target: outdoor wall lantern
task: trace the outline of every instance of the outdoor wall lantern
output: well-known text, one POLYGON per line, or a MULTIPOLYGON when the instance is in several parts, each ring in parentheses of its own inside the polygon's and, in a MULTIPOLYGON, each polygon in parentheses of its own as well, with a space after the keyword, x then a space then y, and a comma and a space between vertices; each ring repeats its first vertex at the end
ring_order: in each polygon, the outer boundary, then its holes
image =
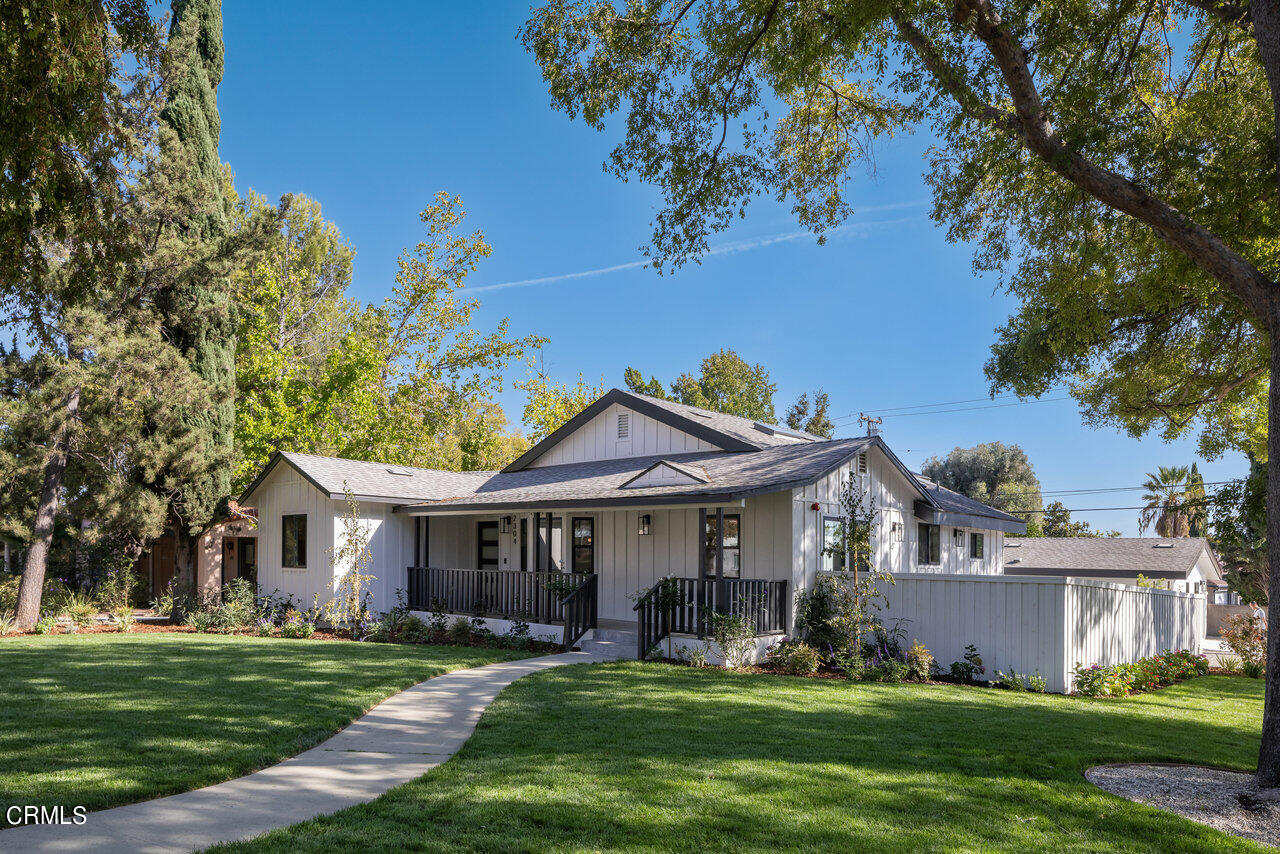
POLYGON ((897 521, 892 524, 892 542, 902 542, 904 533, 903 525, 897 521))
POLYGON ((648 514, 643 514, 639 516, 638 535, 643 536, 649 535, 651 531, 651 516, 648 514))
POLYGON ((507 534, 510 532, 512 523, 512 517, 508 515, 501 517, 500 530, 501 534, 507 534))

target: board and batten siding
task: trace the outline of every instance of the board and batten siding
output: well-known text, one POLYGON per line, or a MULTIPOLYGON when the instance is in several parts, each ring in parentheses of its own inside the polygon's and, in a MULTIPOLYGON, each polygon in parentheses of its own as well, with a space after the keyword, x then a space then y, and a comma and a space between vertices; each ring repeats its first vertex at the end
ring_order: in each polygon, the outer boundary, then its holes
POLYGON ((900 620, 908 642, 920 640, 943 669, 962 658, 967 644, 975 645, 986 669, 985 678, 994 678, 994 672, 1012 669, 1025 676, 1038 672, 1046 678, 1049 691, 1065 693, 1073 689, 1072 670, 1078 665, 1129 663, 1169 648, 1200 652, 1205 622, 1204 595, 1140 588, 1078 578, 926 573, 896 574, 893 585, 884 587, 887 603, 880 617, 889 625, 900 620))
POLYGON ((263 595, 273 591, 292 596, 302 608, 310 607, 315 596, 326 602, 332 594, 332 578, 329 549, 333 546, 335 506, 340 504, 318 490, 290 465, 278 465, 258 487, 252 497, 258 511, 258 586, 263 595), (282 516, 304 514, 307 518, 306 568, 282 568, 282 516))
POLYGON ((529 467, 540 467, 597 460, 721 450, 717 446, 619 404, 614 403, 537 458, 529 467), (628 439, 618 439, 618 416, 621 412, 629 414, 628 439))
MULTIPOLYGON (((369 559, 366 573, 374 576, 368 588, 373 594, 372 608, 379 611, 389 611, 396 603, 396 590, 407 588, 407 568, 413 560, 413 519, 393 512, 394 505, 380 502, 359 502, 358 509, 361 525, 367 535, 369 559)), ((339 554, 343 549, 346 517, 349 511, 345 501, 334 500, 334 527, 333 552, 324 554, 325 561, 332 567, 332 582, 335 589, 340 581, 352 568, 352 561, 348 560, 340 564, 330 560, 331 556, 339 554)))

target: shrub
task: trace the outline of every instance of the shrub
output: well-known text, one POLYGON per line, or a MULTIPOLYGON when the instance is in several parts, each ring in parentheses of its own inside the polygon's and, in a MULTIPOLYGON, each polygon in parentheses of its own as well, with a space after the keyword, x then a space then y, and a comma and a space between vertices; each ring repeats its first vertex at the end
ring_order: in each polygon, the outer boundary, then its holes
POLYGON ((1265 664, 1257 661, 1249 661, 1243 663, 1241 670, 1242 675, 1249 678, 1260 679, 1265 675, 1265 664))
POLYGON ((713 638, 719 646, 725 658, 725 665, 731 669, 739 669, 747 664, 755 649, 755 633, 749 622, 742 615, 713 612, 706 617, 713 638))
POLYGON ((52 633, 56 627, 57 623, 55 618, 51 616, 44 616, 37 621, 33 627, 34 633, 42 635, 52 633))
POLYGON ((200 633, 213 633, 219 630, 219 624, 216 616, 213 612, 200 610, 193 612, 187 616, 186 624, 200 633))
POLYGON ((401 641, 411 643, 425 643, 433 639, 435 632, 431 629, 421 620, 415 616, 409 615, 403 619, 397 629, 397 636, 401 641))
POLYGON ((1229 674, 1238 674, 1242 672, 1242 662, 1240 658, 1233 656, 1224 656, 1219 658, 1219 667, 1225 672, 1229 674))
POLYGON ((1134 691, 1149 691, 1208 673, 1208 661, 1204 656, 1181 650, 1173 651, 1166 650, 1159 655, 1143 659, 1133 663, 1106 666, 1094 665, 1086 667, 1078 663, 1073 671, 1077 692, 1085 696, 1102 697, 1119 697, 1127 695, 1134 691))
POLYGON ((843 672, 848 679, 855 680, 861 680, 866 676, 867 664, 860 650, 853 647, 833 653, 832 657, 835 667, 843 672))
POLYGON ((797 595, 795 605, 795 622, 797 631, 801 638, 814 648, 825 650, 846 648, 859 642, 857 624, 857 601, 855 595, 843 581, 830 576, 818 576, 812 587, 802 591, 797 595))
POLYGON ((315 623, 309 614, 303 614, 295 610, 290 612, 280 629, 281 638, 298 639, 310 638, 315 633, 315 623))
POLYGON ((1227 619, 1221 630, 1221 634, 1228 647, 1246 664, 1253 662, 1263 663, 1266 659, 1266 628, 1260 619, 1249 614, 1238 614, 1227 619))
POLYGON ((71 619, 73 623, 79 626, 88 626, 94 622, 99 610, 89 597, 81 593, 72 591, 66 600, 61 612, 71 619))
POLYGON ((1047 679, 1037 671, 1028 677, 1028 690, 1035 693, 1044 693, 1047 688, 1047 679))
POLYGON ((140 577, 135 573, 130 565, 115 562, 107 568, 102 580, 94 587, 94 596, 103 609, 113 613, 118 610, 132 605, 141 583, 140 577))
POLYGON ((446 632, 448 627, 448 606, 447 601, 442 598, 437 597, 432 599, 430 603, 428 618, 426 625, 433 633, 442 634, 446 632))
POLYGON ((691 667, 698 668, 702 668, 707 667, 710 653, 710 646, 706 641, 692 648, 683 646, 680 647, 680 653, 681 657, 686 659, 691 667))
POLYGON ((907 678, 912 681, 925 682, 930 677, 934 660, 932 655, 923 644, 916 640, 906 653, 906 663, 908 667, 908 673, 907 678))
POLYGON ((271 619, 263 617, 256 622, 255 629, 257 636, 262 637, 268 637, 274 634, 275 626, 271 619))
POLYGON ((460 645, 466 645, 470 643, 472 639, 472 626, 470 621, 465 618, 459 617, 449 626, 446 633, 448 640, 452 643, 460 645))
POLYGON ((882 682, 893 683, 900 683, 906 681, 911 670, 906 662, 895 659, 887 659, 869 669, 868 676, 882 682))
POLYGON ((1026 690, 1023 677, 1011 668, 1007 673, 1000 671, 996 671, 994 683, 996 687, 1000 687, 1015 691, 1022 691, 1026 690))
POLYGON ((14 618, 7 614, 0 613, 0 636, 6 635, 14 631, 15 625, 14 618))
POLYGON ((114 624, 119 632, 129 632, 134 624, 135 620, 132 606, 126 605, 112 610, 112 617, 114 624))
POLYGON ((794 675, 808 675, 817 671, 819 663, 819 657, 816 650, 803 641, 792 641, 784 640, 771 648, 769 652, 769 661, 777 666, 783 672, 794 675))
POLYGON ((968 683, 974 682, 977 675, 985 675, 985 668, 982 660, 975 645, 968 644, 961 661, 953 662, 950 666, 950 675, 956 680, 968 683))

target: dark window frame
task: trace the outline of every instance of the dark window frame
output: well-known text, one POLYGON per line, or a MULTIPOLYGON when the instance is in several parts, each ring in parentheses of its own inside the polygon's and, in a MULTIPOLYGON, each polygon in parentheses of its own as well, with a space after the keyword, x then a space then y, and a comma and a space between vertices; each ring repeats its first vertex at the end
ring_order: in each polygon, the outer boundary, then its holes
POLYGON ((281 519, 282 546, 281 559, 283 569, 307 569, 307 543, 308 513, 299 514, 282 514, 281 519), (294 561, 290 562, 290 549, 291 539, 294 550, 294 561), (290 522, 294 522, 292 533, 290 529, 290 522), (300 527, 297 520, 301 522, 300 527))
POLYGON ((917 556, 919 565, 936 566, 941 564, 941 525, 922 522, 918 522, 918 531, 917 556))
POLYGON ((969 557, 972 559, 984 559, 985 553, 985 537, 983 533, 979 532, 970 532, 969 543, 969 557))
MULTIPOLYGON (((706 524, 704 528, 705 578, 717 578, 716 561, 716 546, 715 527, 717 517, 715 513, 707 513, 706 524)), ((742 513, 724 513, 726 531, 730 527, 728 523, 730 519, 736 520, 737 540, 737 546, 725 545, 726 565, 728 565, 727 555, 732 552, 736 554, 736 569, 732 575, 726 572, 725 579, 741 578, 742 513)))

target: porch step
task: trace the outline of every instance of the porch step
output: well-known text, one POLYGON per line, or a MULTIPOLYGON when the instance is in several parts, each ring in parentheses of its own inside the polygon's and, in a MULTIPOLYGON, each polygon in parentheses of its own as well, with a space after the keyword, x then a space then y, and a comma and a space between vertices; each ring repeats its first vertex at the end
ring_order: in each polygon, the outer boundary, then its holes
POLYGON ((637 642, 637 632, 633 629, 629 629, 606 627, 598 627, 591 630, 588 636, 590 640, 595 641, 630 643, 634 646, 637 642))
POLYGON ((634 658, 636 654, 636 642, 634 638, 629 642, 613 640, 584 639, 579 642, 578 646, 582 651, 601 658, 616 659, 623 659, 634 658))

